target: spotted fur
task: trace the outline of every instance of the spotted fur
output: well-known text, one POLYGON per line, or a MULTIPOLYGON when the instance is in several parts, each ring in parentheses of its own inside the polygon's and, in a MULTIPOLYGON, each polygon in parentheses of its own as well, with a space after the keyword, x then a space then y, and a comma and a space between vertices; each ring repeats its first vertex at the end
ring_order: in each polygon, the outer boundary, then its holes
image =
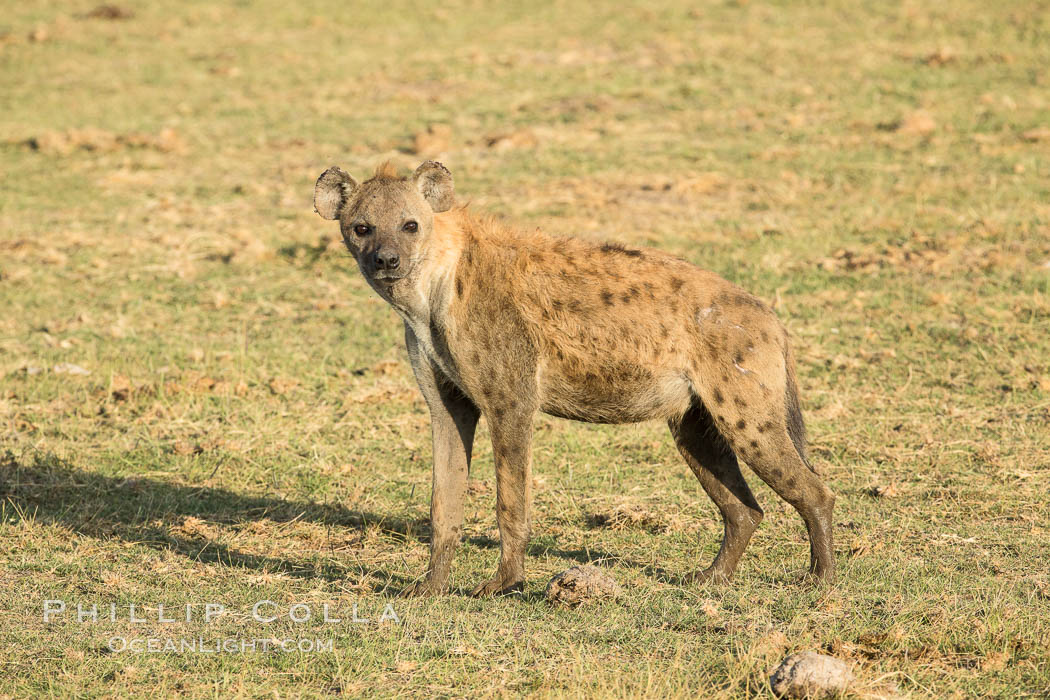
POLYGON ((497 478, 497 514, 503 551, 496 577, 475 589, 479 596, 521 588, 529 523, 532 420, 536 412, 592 423, 627 423, 655 419, 667 421, 680 451, 722 513, 726 528, 721 552, 696 578, 729 579, 762 514, 738 467, 742 460, 802 515, 811 536, 811 573, 823 578, 832 574, 831 519, 834 497, 810 468, 788 334, 766 304, 717 275, 659 251, 521 231, 452 204, 452 175, 441 164, 425 163, 410 177, 401 177, 387 165, 360 186, 337 168, 319 178, 314 200, 320 214, 339 220, 346 241, 368 283, 403 317, 410 360, 432 414, 435 449, 431 565, 426 576, 408 593, 436 593, 445 589, 462 518, 462 499, 477 418, 483 414, 490 424, 497 478), (396 271, 376 264, 392 255, 403 263, 396 271), (418 222, 418 231, 407 233, 406 222, 418 222))

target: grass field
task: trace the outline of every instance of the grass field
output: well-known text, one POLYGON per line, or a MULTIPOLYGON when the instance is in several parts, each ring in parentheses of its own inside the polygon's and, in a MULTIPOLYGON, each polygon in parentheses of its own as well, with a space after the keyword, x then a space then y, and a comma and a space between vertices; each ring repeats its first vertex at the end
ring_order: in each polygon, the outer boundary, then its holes
POLYGON ((579 696, 769 696, 766 672, 788 653, 813 648, 855 663, 858 696, 1045 697, 1050 691, 1050 6, 1045 2, 759 2, 537 3, 133 2, 93 13, 94 2, 29 0, 4 8, 0 33, 0 696, 579 696), (816 589, 802 583, 809 550, 800 519, 756 478, 750 479, 767 515, 730 586, 680 586, 679 577, 708 563, 719 547, 721 522, 660 423, 606 428, 540 418, 535 445, 534 534, 522 599, 472 600, 464 593, 493 573, 498 556, 491 449, 483 422, 476 448, 465 535, 448 598, 402 601, 393 595, 426 569, 430 455, 428 414, 410 373, 398 318, 372 293, 310 200, 316 175, 337 163, 361 179, 386 158, 405 169, 433 156, 453 169, 461 197, 523 226, 664 249, 724 275, 772 303, 794 336, 813 459, 837 494, 837 583, 816 589), (110 652, 112 637, 313 638, 332 641, 332 651, 228 654, 110 652), (625 588, 622 598, 573 610, 550 609, 542 594, 550 575, 581 562, 599 563, 625 588), (75 605, 118 606, 116 619, 77 624, 75 605), (265 625, 250 618, 254 602, 273 600, 283 617, 265 625), (192 622, 160 623, 157 606, 177 609, 194 603, 192 622), (66 600, 66 614, 44 622, 44 600, 66 600), (298 625, 287 616, 292 605, 309 604, 314 617, 298 625), (202 604, 223 603, 227 612, 205 624, 202 604), (325 602, 342 623, 318 620, 325 602), (400 621, 377 621, 389 603, 400 621), (354 603, 367 624, 349 622, 354 603))

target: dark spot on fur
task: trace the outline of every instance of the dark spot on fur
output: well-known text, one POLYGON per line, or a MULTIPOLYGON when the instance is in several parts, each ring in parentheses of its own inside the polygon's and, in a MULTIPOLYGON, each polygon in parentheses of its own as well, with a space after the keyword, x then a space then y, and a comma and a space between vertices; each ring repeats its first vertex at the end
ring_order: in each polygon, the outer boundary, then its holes
POLYGON ((493 413, 495 417, 495 418, 500 419, 502 418, 505 412, 505 410, 501 407, 499 407, 494 409, 493 413))
POLYGON ((472 363, 476 366, 480 364, 480 360, 481 360, 479 353, 475 351, 475 352, 472 353, 471 358, 472 363))
POLYGON ((684 280, 680 278, 676 277, 672 277, 670 281, 671 285, 672 291, 678 292, 684 284, 684 280))
POLYGON ((720 405, 724 403, 724 396, 720 390, 717 387, 714 391, 714 397, 716 401, 720 405))
POLYGON ((670 330, 667 325, 663 324, 661 326, 661 335, 664 339, 668 338, 670 334, 670 330))
POLYGON ((748 294, 741 293, 735 296, 733 300, 735 303, 741 306, 749 306, 761 310, 765 310, 766 308, 765 304, 756 298, 748 294))
POLYGON ((726 421, 725 417, 723 415, 719 415, 718 417, 717 415, 717 420, 722 423, 725 423, 726 421))
POLYGON ((742 363, 744 359, 743 354, 741 350, 737 350, 734 355, 734 362, 738 365, 742 363))
POLYGON ((757 430, 760 434, 765 432, 765 426, 766 425, 762 424, 758 426, 757 425, 757 430))
POLYGON ((608 254, 622 254, 631 257, 639 257, 643 254, 640 250, 626 248, 622 244, 614 243, 606 243, 601 246, 601 252, 608 254))
POLYGON ((716 302, 729 306, 751 306, 755 309, 765 310, 765 304, 749 294, 742 292, 723 292, 715 298, 716 302))
POLYGON ((629 289, 629 294, 631 298, 635 298, 639 295, 639 291, 636 287, 632 285, 629 289))
POLYGON ((552 299, 552 307, 556 310, 561 310, 563 305, 562 301, 558 299, 554 299, 553 301, 552 299))
POLYGON ((631 298, 629 294, 625 292, 621 296, 622 301, 625 303, 629 303, 631 300, 631 298))
POLYGON ((579 300, 573 299, 569 304, 569 309, 573 312, 579 312, 581 308, 581 304, 580 304, 579 300))
POLYGON ((742 399, 739 397, 734 397, 734 402, 738 407, 742 408, 746 408, 747 406, 746 402, 742 399))
POLYGON ((746 426, 746 422, 742 419, 741 419, 737 421, 736 426, 737 428, 743 430, 746 426))
POLYGON ((768 333, 764 330, 762 330, 760 336, 763 342, 768 342, 769 338, 769 337, 768 333))
POLYGON ((755 440, 751 440, 750 442, 750 446, 753 448, 757 448, 758 446, 758 442, 755 440))
POLYGON ((463 293, 463 282, 461 277, 457 276, 455 281, 456 295, 459 297, 461 297, 463 293))
POLYGON ((602 301, 607 305, 610 306, 614 304, 613 298, 613 294, 607 290, 603 290, 601 294, 602 301))
POLYGON ((782 476, 782 470, 778 467, 774 467, 771 471, 772 477, 775 479, 780 479, 782 476))

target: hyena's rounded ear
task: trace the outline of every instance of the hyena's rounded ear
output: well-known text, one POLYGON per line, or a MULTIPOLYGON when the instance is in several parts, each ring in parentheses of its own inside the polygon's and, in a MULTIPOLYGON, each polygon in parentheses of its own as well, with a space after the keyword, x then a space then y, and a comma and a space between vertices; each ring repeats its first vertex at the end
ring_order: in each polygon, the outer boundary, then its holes
POLYGON ((338 218, 341 210, 359 184, 347 173, 340 168, 333 166, 326 170, 318 179, 315 185, 313 204, 316 212, 324 219, 333 220, 338 218))
POLYGON ((441 163, 434 161, 426 161, 417 168, 414 174, 414 180, 417 188, 436 214, 448 210, 454 205, 454 185, 452 173, 441 163))

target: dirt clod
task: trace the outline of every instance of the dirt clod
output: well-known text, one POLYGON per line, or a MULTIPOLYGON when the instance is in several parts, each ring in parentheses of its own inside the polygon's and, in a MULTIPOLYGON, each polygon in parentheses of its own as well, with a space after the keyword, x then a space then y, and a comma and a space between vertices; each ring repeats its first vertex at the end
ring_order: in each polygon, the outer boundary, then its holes
POLYGON ((548 601, 553 604, 574 607, 585 602, 618 596, 621 591, 619 584, 611 577, 600 569, 592 565, 584 565, 570 568, 554 576, 548 584, 545 595, 548 601))
POLYGON ((832 697, 845 691, 854 679, 849 664, 833 657, 811 652, 790 655, 783 660, 770 677, 770 683, 773 691, 778 697, 797 698, 821 698, 832 697))

